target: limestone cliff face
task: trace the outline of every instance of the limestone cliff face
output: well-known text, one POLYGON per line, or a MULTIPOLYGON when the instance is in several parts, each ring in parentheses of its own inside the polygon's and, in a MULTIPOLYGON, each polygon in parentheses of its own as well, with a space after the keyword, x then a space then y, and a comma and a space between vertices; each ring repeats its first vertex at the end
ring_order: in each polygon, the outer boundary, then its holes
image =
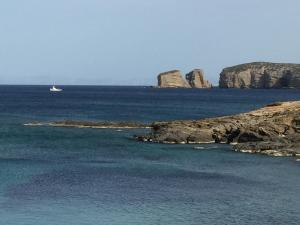
POLYGON ((173 70, 168 72, 160 73, 158 76, 158 86, 164 88, 189 88, 191 87, 188 83, 182 76, 181 72, 178 70, 173 70))
POLYGON ((212 86, 210 82, 206 80, 205 80, 203 71, 199 69, 196 69, 185 75, 187 76, 184 78, 179 70, 174 70, 162 73, 159 74, 157 78, 158 78, 158 87, 165 88, 211 88, 212 86))
POLYGON ((186 74, 186 79, 189 83, 191 87, 196 88, 211 88, 212 86, 210 82, 204 79, 204 72, 200 69, 196 69, 190 72, 191 73, 186 74))
POLYGON ((256 63, 251 63, 239 65, 227 68, 222 71, 220 75, 219 86, 221 88, 300 88, 300 64, 286 64, 274 63, 258 62, 254 62, 256 63))

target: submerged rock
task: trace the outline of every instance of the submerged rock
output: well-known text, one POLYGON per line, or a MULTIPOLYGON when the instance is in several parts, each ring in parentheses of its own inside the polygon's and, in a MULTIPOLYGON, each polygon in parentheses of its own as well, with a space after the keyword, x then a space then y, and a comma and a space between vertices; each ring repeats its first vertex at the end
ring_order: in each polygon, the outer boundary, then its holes
POLYGON ((65 120, 64 121, 50 122, 46 123, 36 122, 25 124, 23 125, 30 126, 46 126, 67 127, 88 128, 113 129, 124 129, 143 128, 150 128, 150 125, 136 122, 125 122, 127 121, 122 122, 106 121, 101 122, 85 121, 65 120))
POLYGON ((258 62, 253 63, 243 64, 223 69, 220 75, 219 84, 219 88, 300 88, 300 64, 288 64, 276 63, 258 62))
POLYGON ((246 113, 237 114, 237 115, 198 120, 185 120, 166 122, 156 122, 152 124, 152 132, 146 135, 138 136, 137 139, 143 141, 162 143, 171 143, 176 144, 183 143, 187 144, 202 143, 222 143, 233 144, 236 151, 255 153, 259 153, 278 156, 296 156, 300 154, 300 101, 287 102, 271 104, 263 108, 246 113))

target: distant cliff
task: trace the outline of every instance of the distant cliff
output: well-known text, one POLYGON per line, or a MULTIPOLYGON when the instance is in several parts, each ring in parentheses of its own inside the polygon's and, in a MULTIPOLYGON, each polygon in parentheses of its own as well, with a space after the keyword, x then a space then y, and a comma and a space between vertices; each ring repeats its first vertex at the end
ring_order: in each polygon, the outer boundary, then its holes
POLYGON ((212 86, 208 81, 204 79, 204 75, 202 70, 196 69, 186 75, 186 79, 184 78, 179 70, 174 70, 166 72, 160 73, 157 78, 158 80, 158 87, 165 88, 211 88, 212 86))
POLYGON ((276 63, 258 62, 254 62, 256 63, 251 63, 239 65, 223 69, 220 75, 219 86, 221 88, 300 88, 300 64, 288 64, 276 63))

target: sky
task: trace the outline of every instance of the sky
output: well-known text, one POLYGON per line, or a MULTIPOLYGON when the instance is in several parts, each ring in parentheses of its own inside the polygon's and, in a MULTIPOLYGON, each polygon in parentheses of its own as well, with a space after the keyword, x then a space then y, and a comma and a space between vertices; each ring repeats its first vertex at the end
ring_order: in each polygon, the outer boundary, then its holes
POLYGON ((183 75, 196 68, 200 68, 204 70, 206 78, 216 85, 221 71, 225 67, 256 61, 262 61, 300 63, 300 0, 294 0, 142 0, 50 0, 46 1, 38 0, 0 0, 0 84, 47 84, 90 85, 155 85, 157 75, 162 72, 179 68, 183 75))

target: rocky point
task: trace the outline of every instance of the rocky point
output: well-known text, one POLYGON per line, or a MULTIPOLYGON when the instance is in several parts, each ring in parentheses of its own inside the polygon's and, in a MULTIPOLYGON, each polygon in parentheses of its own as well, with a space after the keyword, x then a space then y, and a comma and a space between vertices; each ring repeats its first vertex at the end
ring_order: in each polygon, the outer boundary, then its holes
POLYGON ((148 142, 180 144, 213 143, 224 143, 234 145, 234 150, 239 151, 253 153, 259 153, 277 156, 300 156, 300 101, 294 101, 292 102, 281 102, 268 105, 260 109, 253 111, 236 115, 197 120, 185 120, 165 122, 154 122, 152 125, 152 132, 146 135, 136 136, 138 140, 148 142))

